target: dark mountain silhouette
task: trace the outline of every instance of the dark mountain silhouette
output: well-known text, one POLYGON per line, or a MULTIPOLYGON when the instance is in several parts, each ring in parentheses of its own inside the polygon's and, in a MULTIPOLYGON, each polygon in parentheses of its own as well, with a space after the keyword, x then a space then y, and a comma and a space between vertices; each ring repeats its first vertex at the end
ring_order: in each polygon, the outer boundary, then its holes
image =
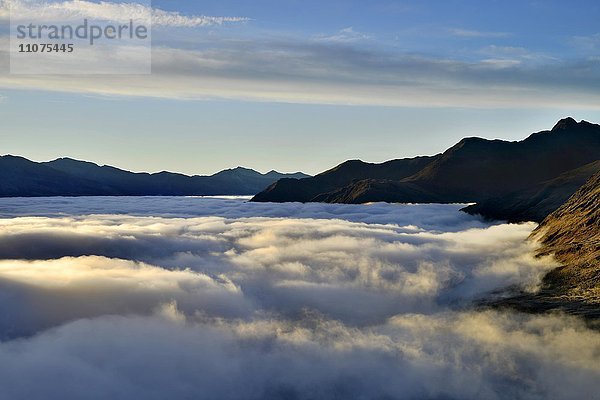
POLYGON ((255 196, 254 201, 286 202, 291 201, 304 202, 321 201, 315 197, 365 179, 400 180, 416 173, 438 157, 420 157, 408 159, 393 160, 380 164, 367 163, 359 160, 353 160, 347 161, 330 170, 324 172, 316 176, 302 179, 281 179, 261 193, 255 196))
POLYGON ((277 182, 255 197, 253 201, 285 202, 290 201, 319 201, 333 203, 361 203, 381 201, 406 203, 421 202, 429 203, 480 202, 488 206, 473 210, 490 217, 502 214, 513 221, 531 218, 539 220, 560 205, 559 200, 568 198, 589 175, 594 166, 578 171, 582 167, 600 159, 600 126, 583 121, 578 123, 570 117, 558 122, 552 130, 535 133, 523 141, 513 142, 475 138, 466 138, 439 156, 402 160, 397 160, 378 165, 352 161, 352 169, 346 163, 313 178, 297 180, 288 179, 277 182), (519 195, 529 196, 542 195, 552 192, 557 201, 544 203, 545 209, 542 213, 521 212, 522 216, 512 215, 512 208, 501 214, 493 204, 504 206, 502 202, 506 197, 516 202, 519 195), (333 171, 345 171, 342 179, 336 180, 327 178, 333 171), (386 174, 376 174, 384 165, 386 174), (412 168, 405 168, 409 161, 412 168), (538 190, 531 193, 533 187, 538 190))
POLYGON ((152 173, 135 173, 108 166, 100 166, 93 163, 64 158, 42 163, 36 163, 21 157, 3 156, 0 160, 0 197, 75 196, 148 196, 167 195, 171 196, 188 195, 254 195, 279 179, 287 177, 302 178, 308 176, 302 173, 290 174, 283 174, 272 171, 267 174, 261 174, 253 170, 239 167, 234 169, 223 171, 211 176, 190 176, 168 172, 152 173))

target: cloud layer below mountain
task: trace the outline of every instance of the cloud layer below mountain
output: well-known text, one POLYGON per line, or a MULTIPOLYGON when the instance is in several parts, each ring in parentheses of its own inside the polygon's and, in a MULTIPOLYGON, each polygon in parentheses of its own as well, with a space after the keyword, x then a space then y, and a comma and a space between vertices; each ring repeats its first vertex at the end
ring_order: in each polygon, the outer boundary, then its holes
POLYGON ((533 258, 534 245, 525 241, 534 224, 490 225, 458 212, 458 206, 406 206, 375 204, 366 206, 306 205, 258 205, 230 199, 163 199, 120 200, 119 205, 103 199, 34 199, 19 208, 8 199, 0 201, 6 217, 0 220, 0 386, 6 399, 145 398, 267 399, 394 398, 414 399, 591 398, 599 388, 600 335, 575 318, 558 315, 534 316, 475 308, 474 301, 511 286, 534 290, 544 272, 557 265, 551 260, 533 258), (27 207, 37 208, 40 216, 28 216, 27 207))

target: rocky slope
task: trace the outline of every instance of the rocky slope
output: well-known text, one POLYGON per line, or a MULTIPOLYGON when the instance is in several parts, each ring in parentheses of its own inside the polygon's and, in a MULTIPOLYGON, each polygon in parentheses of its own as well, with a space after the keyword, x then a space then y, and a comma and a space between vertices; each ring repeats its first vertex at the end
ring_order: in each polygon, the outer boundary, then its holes
POLYGON ((535 294, 523 293, 485 302, 484 305, 515 308, 527 312, 544 312, 554 310, 559 310, 584 317, 600 330, 600 173, 597 173, 562 206, 546 218, 532 234, 530 239, 540 242, 539 256, 553 255, 562 266, 548 273, 543 279, 541 289, 535 294))
POLYGON ((540 241, 541 247, 539 251, 540 255, 553 254, 564 266, 553 271, 545 277, 545 289, 553 293, 558 297, 575 301, 580 300, 597 304, 600 312, 600 172, 594 176, 569 199, 564 205, 547 217, 533 233, 532 238, 540 241))

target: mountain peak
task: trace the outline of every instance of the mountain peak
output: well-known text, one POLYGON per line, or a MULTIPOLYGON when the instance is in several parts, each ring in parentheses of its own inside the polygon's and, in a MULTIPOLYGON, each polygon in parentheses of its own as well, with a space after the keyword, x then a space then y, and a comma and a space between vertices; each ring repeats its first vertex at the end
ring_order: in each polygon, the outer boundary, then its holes
MULTIPOLYGON (((255 171, 241 166, 237 166, 237 167, 224 170, 224 171, 231 172, 235 172, 250 171, 257 172, 255 171)), ((222 170, 221 172, 223 172, 222 170)))
POLYGON ((562 119, 556 124, 552 130, 553 131, 570 129, 571 128, 577 127, 578 125, 577 121, 573 118, 572 117, 569 117, 562 119))

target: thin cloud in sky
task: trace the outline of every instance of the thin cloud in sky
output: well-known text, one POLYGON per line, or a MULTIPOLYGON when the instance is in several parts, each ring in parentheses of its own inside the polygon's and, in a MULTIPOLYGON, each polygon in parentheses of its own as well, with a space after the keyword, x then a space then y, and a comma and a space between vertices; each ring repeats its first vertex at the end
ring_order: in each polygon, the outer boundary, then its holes
MULTIPOLYGON (((153 74, 149 76, 34 76, 0 75, 0 86, 6 88, 22 88, 108 95, 198 100, 207 99, 229 99, 293 103, 445 107, 449 106, 492 107, 514 106, 583 107, 589 108, 600 103, 600 88, 595 86, 600 72, 594 61, 538 63, 527 64, 523 59, 488 56, 474 62, 405 54, 400 54, 343 43, 304 41, 271 42, 266 40, 224 41, 216 40, 205 49, 179 49, 166 46, 153 48, 153 74), (576 67, 578 74, 570 73, 576 67)), ((111 62, 110 54, 99 52, 90 55, 97 64, 111 62)))
POLYGON ((318 41, 344 43, 349 43, 362 41, 367 40, 373 38, 369 35, 361 32, 355 31, 353 27, 347 27, 332 35, 318 35, 315 39, 318 41))
POLYGON ((570 39, 570 43, 577 48, 586 51, 600 51, 600 33, 588 36, 576 36, 570 39))
POLYGON ((522 47, 509 46, 505 46, 489 45, 481 50, 482 53, 497 56, 525 57, 531 54, 526 48, 522 47))
POLYGON ((509 59, 501 59, 489 58, 491 59, 486 59, 481 61, 481 64, 491 68, 494 69, 506 69, 510 68, 515 67, 521 64, 521 61, 517 60, 509 59))
POLYGON ((551 65, 557 62, 560 62, 560 59, 554 56, 546 54, 542 52, 536 52, 521 46, 501 46, 492 44, 484 47, 478 51, 479 54, 490 57, 488 59, 494 59, 510 61, 528 62, 526 63, 541 65, 551 65))
POLYGON ((228 23, 236 23, 247 22, 251 19, 244 17, 225 17, 203 16, 184 16, 177 12, 173 12, 157 9, 153 9, 152 14, 152 23, 158 25, 184 27, 198 27, 220 25, 228 23))
POLYGON ((465 38, 503 38, 510 37, 512 33, 506 32, 492 32, 472 30, 457 28, 453 28, 448 30, 453 36, 465 38))

